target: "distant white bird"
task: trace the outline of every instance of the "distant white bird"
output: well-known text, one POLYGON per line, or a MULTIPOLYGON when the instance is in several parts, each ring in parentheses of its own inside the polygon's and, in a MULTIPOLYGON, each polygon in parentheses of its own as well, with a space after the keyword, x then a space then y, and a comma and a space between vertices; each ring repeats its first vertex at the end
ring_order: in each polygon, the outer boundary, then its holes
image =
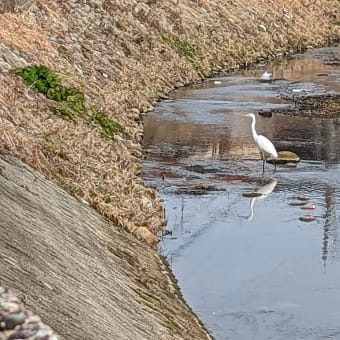
MULTIPOLYGON (((269 156, 273 158, 277 158, 278 154, 272 142, 266 137, 262 135, 258 135, 255 129, 255 127, 256 119, 254 114, 251 113, 244 116, 249 117, 252 119, 251 128, 252 136, 255 143, 259 149, 262 157, 263 163, 263 173, 266 160, 265 156, 269 156)), ((274 167, 275 165, 274 171, 275 173, 276 167, 276 162, 274 162, 274 167)))
POLYGON ((294 89, 293 88, 292 93, 304 93, 311 92, 311 90, 303 88, 304 89, 294 89))
POLYGON ((266 71, 262 74, 261 79, 262 80, 271 80, 272 73, 269 73, 266 71))

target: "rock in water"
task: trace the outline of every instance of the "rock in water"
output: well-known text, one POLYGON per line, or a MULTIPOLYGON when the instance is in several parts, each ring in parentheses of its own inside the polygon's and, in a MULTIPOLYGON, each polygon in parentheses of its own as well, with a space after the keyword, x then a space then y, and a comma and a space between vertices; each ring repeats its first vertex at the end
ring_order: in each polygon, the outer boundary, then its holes
POLYGON ((266 108, 261 110, 257 113, 260 115, 264 117, 272 117, 272 113, 271 109, 266 108))
POLYGON ((243 197, 251 198, 258 197, 262 196, 262 193, 258 192, 245 192, 241 195, 243 195, 243 197))
POLYGON ((296 154, 290 151, 279 151, 278 154, 278 158, 271 158, 267 159, 267 162, 273 164, 274 162, 277 164, 297 163, 300 161, 300 157, 296 154))
POLYGON ((300 221, 307 222, 311 222, 315 220, 316 218, 312 215, 304 215, 300 217, 300 219, 299 217, 300 221))

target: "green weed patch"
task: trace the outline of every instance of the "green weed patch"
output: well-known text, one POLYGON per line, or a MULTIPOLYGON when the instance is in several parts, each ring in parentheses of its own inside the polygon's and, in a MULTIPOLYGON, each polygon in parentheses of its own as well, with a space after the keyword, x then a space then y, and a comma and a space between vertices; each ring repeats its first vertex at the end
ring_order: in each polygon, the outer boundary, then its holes
POLYGON ((23 79, 26 84, 36 91, 44 95, 49 99, 62 104, 55 105, 50 106, 51 111, 60 115, 66 119, 74 120, 77 115, 85 115, 85 98, 84 93, 77 89, 68 87, 61 84, 61 80, 54 72, 44 65, 31 65, 24 68, 17 69, 13 72, 15 74, 23 79))
POLYGON ((50 105, 49 107, 52 112, 59 115, 64 119, 74 121, 77 117, 86 118, 89 123, 93 123, 100 126, 102 130, 101 137, 106 140, 112 139, 115 134, 119 134, 123 137, 128 137, 121 125, 109 118, 107 114, 103 112, 97 112, 93 114, 89 113, 85 106, 85 98, 84 93, 77 89, 64 86, 61 83, 61 79, 51 70, 47 67, 42 65, 32 65, 14 71, 15 74, 23 79, 26 84, 36 91, 43 94, 49 99, 56 102, 56 105, 50 105))
POLYGON ((123 128, 119 123, 115 122, 110 118, 108 117, 106 113, 102 112, 96 112, 91 118, 91 120, 101 126, 102 130, 101 134, 103 138, 107 140, 112 138, 115 134, 119 134, 123 137, 127 137, 127 135, 123 128))
POLYGON ((179 54, 184 57, 188 59, 190 62, 194 62, 195 60, 199 55, 198 51, 191 45, 188 42, 182 41, 176 37, 172 36, 162 36, 163 41, 165 42, 179 54))

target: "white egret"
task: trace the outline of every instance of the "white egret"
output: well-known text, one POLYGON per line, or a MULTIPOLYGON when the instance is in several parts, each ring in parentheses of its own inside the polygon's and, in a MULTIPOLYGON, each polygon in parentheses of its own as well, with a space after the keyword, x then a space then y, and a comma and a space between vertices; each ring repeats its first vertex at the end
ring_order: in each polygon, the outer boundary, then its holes
POLYGON ((261 79, 261 80, 265 80, 267 81, 271 80, 272 73, 269 73, 266 71, 262 74, 261 79))
MULTIPOLYGON (((247 117, 249 117, 252 119, 251 128, 252 136, 255 143, 260 151, 262 157, 263 163, 263 173, 266 160, 265 156, 269 156, 273 158, 277 158, 278 154, 272 142, 266 137, 262 135, 258 135, 255 129, 255 125, 256 121, 255 115, 252 113, 244 115, 247 117)), ((275 173, 276 167, 276 163, 274 160, 274 167, 275 165, 274 171, 275 173)))

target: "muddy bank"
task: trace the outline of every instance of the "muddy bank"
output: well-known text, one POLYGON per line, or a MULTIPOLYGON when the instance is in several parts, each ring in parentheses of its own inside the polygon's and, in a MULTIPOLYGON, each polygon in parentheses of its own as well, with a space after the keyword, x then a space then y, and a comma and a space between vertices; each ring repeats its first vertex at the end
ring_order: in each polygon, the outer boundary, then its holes
POLYGON ((21 162, 11 157, 1 157, 0 162, 0 190, 1 194, 0 215, 1 239, 0 282, 2 286, 11 287, 21 296, 27 308, 35 312, 64 339, 80 340, 109 339, 209 339, 207 335, 191 312, 181 299, 169 273, 158 253, 137 240, 130 234, 111 224, 86 204, 75 199, 61 188, 47 180, 43 176, 21 162))

